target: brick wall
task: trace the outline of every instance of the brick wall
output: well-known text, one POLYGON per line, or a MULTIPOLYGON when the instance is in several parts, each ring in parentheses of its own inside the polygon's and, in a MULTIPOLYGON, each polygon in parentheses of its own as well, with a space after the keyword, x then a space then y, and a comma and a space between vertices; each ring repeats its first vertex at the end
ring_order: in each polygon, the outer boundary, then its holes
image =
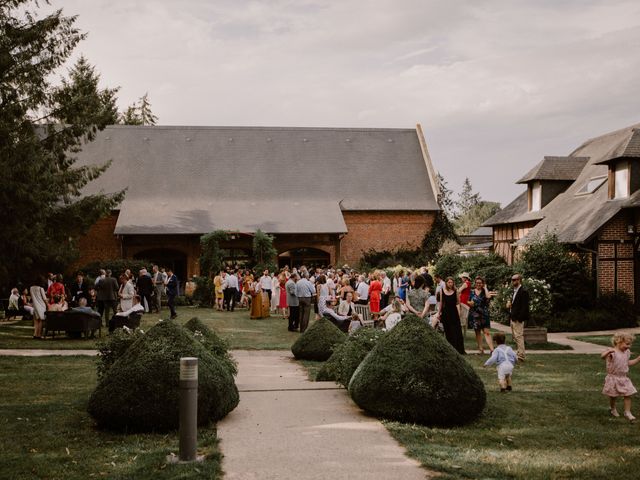
POLYGON ((611 220, 600 230, 597 241, 598 261, 598 286, 600 294, 607 294, 617 292, 625 292, 634 300, 635 290, 634 240, 632 236, 627 233, 627 225, 634 222, 627 212, 621 212, 611 220))
POLYGON ((118 212, 115 212, 101 219, 91 227, 85 236, 79 238, 78 245, 80 252, 80 257, 76 264, 78 267, 94 261, 117 258, 121 258, 121 244, 119 239, 114 233, 115 228, 118 217, 118 212))
POLYGON ((399 248, 415 248, 420 245, 425 235, 430 229, 435 218, 435 213, 422 211, 416 212, 399 211, 387 212, 344 211, 343 215, 348 231, 342 240, 338 262, 354 265, 359 261, 363 253, 370 249, 379 250, 395 250, 399 248))

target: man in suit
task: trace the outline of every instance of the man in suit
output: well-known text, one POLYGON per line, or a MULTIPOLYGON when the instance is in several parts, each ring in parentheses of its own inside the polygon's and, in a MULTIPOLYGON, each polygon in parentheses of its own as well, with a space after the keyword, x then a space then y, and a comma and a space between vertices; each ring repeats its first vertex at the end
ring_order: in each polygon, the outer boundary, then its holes
POLYGON ((98 311, 101 316, 104 314, 105 324, 106 325, 110 316, 111 309, 116 314, 118 299, 119 287, 118 282, 112 275, 111 270, 106 270, 104 276, 101 275, 96 282, 97 295, 98 311))
POLYGON ((299 327, 299 301, 296 292, 296 282, 298 281, 299 277, 297 273, 293 273, 287 281, 285 285, 287 304, 289 308, 288 329, 290 331, 296 331, 299 327))
POLYGON ((512 276, 512 283, 514 291, 511 300, 507 302, 507 308, 509 311, 512 335, 517 347, 517 353, 518 361, 524 362, 525 358, 524 325, 529 321, 530 314, 529 309, 530 298, 527 290, 522 287, 522 277, 519 273, 512 276))
POLYGON ((70 285, 69 290, 71 297, 71 305, 75 306, 79 305, 80 299, 84 298, 87 299, 89 295, 88 290, 89 286, 84 281, 84 276, 82 272, 78 272, 75 282, 70 285))
POLYGON ((144 308, 145 311, 151 311, 152 303, 151 296, 154 288, 152 279, 145 268, 144 268, 139 271, 139 276, 136 285, 137 290, 140 297, 140 303, 144 308))
POLYGON ((175 308, 175 298, 178 294, 179 287, 177 278, 174 274, 172 269, 168 267, 167 271, 166 290, 168 301, 167 303, 171 313, 170 319, 176 319, 177 315, 175 308))
MULTIPOLYGON (((161 310, 161 303, 163 294, 164 296, 165 288, 166 275, 164 272, 160 271, 158 265, 153 265, 153 274, 152 278, 154 287, 154 301, 153 305, 159 314, 161 310)), ((150 309, 151 312, 151 306, 150 309)))

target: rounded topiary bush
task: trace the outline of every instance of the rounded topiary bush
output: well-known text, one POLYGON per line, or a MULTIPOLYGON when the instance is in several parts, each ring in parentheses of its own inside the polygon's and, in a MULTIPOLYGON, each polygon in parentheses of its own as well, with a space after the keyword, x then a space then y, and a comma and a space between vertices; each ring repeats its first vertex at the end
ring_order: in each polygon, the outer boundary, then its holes
POLYGON ((408 316, 383 337, 366 357, 353 375, 349 384, 349 392, 355 403, 368 413, 389 419, 435 426, 449 426, 465 424, 477 418, 483 410, 486 402, 486 395, 484 384, 469 363, 440 335, 426 325, 424 321, 415 316, 408 316))
POLYGON ((307 330, 296 340, 291 349, 296 359, 326 361, 331 355, 335 346, 345 341, 346 335, 337 327, 326 318, 321 319, 311 324, 307 330))
POLYGON ((211 353, 219 358, 228 367, 230 372, 235 376, 237 373, 237 363, 229 353, 227 342, 223 339, 213 330, 206 326, 198 317, 194 317, 185 323, 184 327, 191 331, 196 339, 200 341, 211 353))
POLYGON ((179 418, 179 361, 181 357, 199 357, 198 374, 198 424, 203 425, 221 419, 238 405, 239 395, 232 374, 220 359, 213 355, 186 329, 173 322, 160 322, 139 338, 113 363, 103 376, 89 400, 88 410, 99 427, 112 430, 147 431, 165 431, 178 428, 179 418))
POLYGON ((336 346, 330 358, 323 365, 318 372, 316 377, 316 381, 327 381, 332 380, 342 385, 346 388, 352 376, 356 369, 385 333, 384 331, 378 329, 368 328, 360 328, 347 338, 346 341, 336 346))

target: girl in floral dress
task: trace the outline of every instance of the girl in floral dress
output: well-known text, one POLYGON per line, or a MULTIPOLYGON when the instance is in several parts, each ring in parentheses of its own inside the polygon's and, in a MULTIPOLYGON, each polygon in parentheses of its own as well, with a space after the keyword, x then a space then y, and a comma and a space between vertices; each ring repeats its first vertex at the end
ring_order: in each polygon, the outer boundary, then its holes
POLYGON ((631 398, 637 391, 628 377, 629 366, 632 366, 640 362, 640 355, 631 361, 630 356, 631 356, 630 347, 634 340, 634 336, 628 333, 623 332, 614 334, 612 341, 614 348, 609 348, 601 354, 601 358, 606 359, 607 374, 602 393, 610 398, 610 414, 615 417, 620 416, 616 408, 616 403, 617 397, 622 396, 624 405, 624 417, 631 422, 636 421, 630 410, 631 406, 631 398))

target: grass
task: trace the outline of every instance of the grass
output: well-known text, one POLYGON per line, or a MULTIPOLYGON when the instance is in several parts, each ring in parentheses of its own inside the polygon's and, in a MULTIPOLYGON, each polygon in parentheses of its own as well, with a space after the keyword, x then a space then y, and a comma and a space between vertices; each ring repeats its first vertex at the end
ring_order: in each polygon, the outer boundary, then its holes
POLYGON ((124 479, 216 479, 222 476, 220 465, 221 456, 218 449, 215 428, 199 429, 199 453, 207 456, 203 463, 188 465, 168 465, 165 457, 170 453, 178 453, 178 433, 124 435, 98 431, 93 426, 93 421, 86 412, 87 399, 96 384, 95 360, 85 357, 52 357, 40 358, 18 357, 0 357, 0 425, 1 477, 16 480, 40 478, 69 480, 95 478, 124 479))
MULTIPOLYGON (((184 323, 194 316, 198 317, 206 324, 217 331, 224 338, 228 341, 231 349, 261 349, 265 350, 284 349, 289 349, 299 334, 287 331, 287 321, 277 316, 256 320, 249 319, 249 313, 245 310, 240 310, 233 312, 218 312, 212 309, 189 307, 178 307, 178 322, 184 323)), ((31 321, 21 321, 11 324, 0 324, 0 349, 95 349, 97 340, 91 339, 71 339, 62 334, 53 339, 49 337, 45 340, 36 340, 32 339, 33 331, 31 321)), ((142 319, 141 328, 146 330, 155 324, 159 318, 166 320, 169 315, 168 310, 163 310, 162 314, 145 314, 142 319)), ((103 336, 107 330, 103 327, 103 336)))
MULTIPOLYGON (((487 407, 481 419, 466 427, 447 429, 385 421, 385 426, 406 449, 409 455, 419 461, 425 468, 442 473, 443 479, 594 479, 637 479, 640 466, 640 428, 621 418, 615 419, 608 415, 608 400, 600 393, 605 375, 604 364, 597 355, 540 355, 533 356, 514 372, 514 392, 507 394, 499 393, 495 369, 481 367, 485 357, 470 355, 466 357, 480 375, 487 389, 487 407)), ((321 362, 303 362, 311 377, 315 376, 321 362)), ((630 377, 636 385, 640 385, 640 369, 631 369, 630 377)), ((636 403, 631 408, 640 415, 640 406, 636 403)))
MULTIPOLYGON (((572 339, 586 342, 604 346, 611 347, 612 345, 611 340, 613 335, 598 335, 594 336, 577 336, 569 337, 572 339)), ((632 352, 640 352, 640 336, 636 336, 631 348, 632 352)))

